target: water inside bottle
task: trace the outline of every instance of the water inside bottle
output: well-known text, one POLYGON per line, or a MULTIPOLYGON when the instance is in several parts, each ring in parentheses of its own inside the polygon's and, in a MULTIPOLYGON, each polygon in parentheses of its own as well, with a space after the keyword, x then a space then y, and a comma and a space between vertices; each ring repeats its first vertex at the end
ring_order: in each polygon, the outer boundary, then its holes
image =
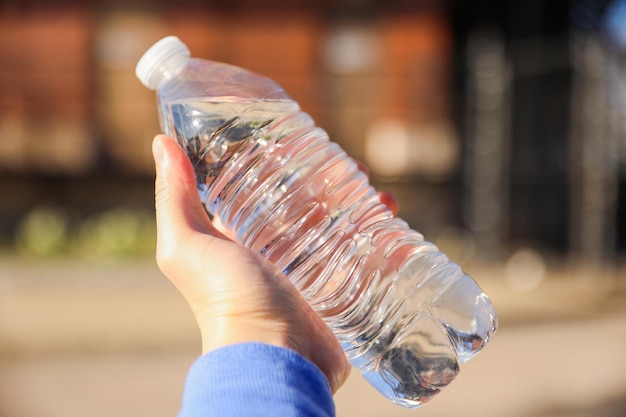
POLYGON ((382 205, 367 178, 350 158, 291 100, 245 100, 229 97, 167 103, 166 107, 173 131, 164 126, 165 131, 179 141, 192 161, 200 194, 207 210, 231 230, 239 243, 262 254, 281 269, 334 331, 352 362, 376 388, 393 401, 407 407, 420 406, 451 382, 458 373, 458 363, 469 359, 483 347, 496 327, 495 314, 489 301, 475 283, 431 244, 382 205))

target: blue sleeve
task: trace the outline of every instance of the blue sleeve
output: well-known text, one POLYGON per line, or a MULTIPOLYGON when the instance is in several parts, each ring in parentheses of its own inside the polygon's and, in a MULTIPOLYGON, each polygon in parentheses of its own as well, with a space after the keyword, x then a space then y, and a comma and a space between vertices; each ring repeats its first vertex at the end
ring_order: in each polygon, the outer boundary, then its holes
POLYGON ((312 363, 291 350, 259 343, 246 343, 225 347, 200 357, 191 367, 187 377, 182 406, 179 417, 207 417, 211 416, 230 417, 335 417, 335 411, 329 384, 324 374, 312 363))

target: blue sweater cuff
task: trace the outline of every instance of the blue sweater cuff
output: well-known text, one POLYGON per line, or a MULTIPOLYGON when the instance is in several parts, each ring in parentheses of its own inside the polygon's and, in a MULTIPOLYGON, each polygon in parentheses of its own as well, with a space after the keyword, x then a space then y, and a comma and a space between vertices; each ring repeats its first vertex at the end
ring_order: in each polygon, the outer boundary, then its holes
POLYGON ((328 382, 324 374, 312 363, 292 350, 259 343, 245 343, 225 347, 202 356, 192 365, 187 378, 182 407, 178 417, 218 416, 223 417, 302 417, 331 417, 335 415, 334 403, 328 382))

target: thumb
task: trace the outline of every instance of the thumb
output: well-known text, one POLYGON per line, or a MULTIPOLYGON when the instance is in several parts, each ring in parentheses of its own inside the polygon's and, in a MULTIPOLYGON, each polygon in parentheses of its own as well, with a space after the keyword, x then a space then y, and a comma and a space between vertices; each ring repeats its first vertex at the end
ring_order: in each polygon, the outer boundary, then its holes
POLYGON ((159 243, 180 241, 191 232, 198 232, 215 235, 215 231, 200 201, 196 187, 196 179, 190 162, 181 147, 172 139, 164 135, 157 135, 153 141, 152 148, 156 171, 155 194, 156 219, 158 232, 157 239, 159 243))

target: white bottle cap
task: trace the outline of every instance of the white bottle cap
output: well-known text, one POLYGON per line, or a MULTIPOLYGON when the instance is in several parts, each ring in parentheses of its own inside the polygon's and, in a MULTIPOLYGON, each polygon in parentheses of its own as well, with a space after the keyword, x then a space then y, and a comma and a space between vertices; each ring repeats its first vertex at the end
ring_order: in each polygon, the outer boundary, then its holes
POLYGON ((176 36, 168 36, 155 43, 153 46, 146 51, 137 64, 135 72, 139 80, 148 88, 154 90, 158 89, 162 82, 172 77, 184 64, 190 58, 190 52, 186 45, 176 36))

